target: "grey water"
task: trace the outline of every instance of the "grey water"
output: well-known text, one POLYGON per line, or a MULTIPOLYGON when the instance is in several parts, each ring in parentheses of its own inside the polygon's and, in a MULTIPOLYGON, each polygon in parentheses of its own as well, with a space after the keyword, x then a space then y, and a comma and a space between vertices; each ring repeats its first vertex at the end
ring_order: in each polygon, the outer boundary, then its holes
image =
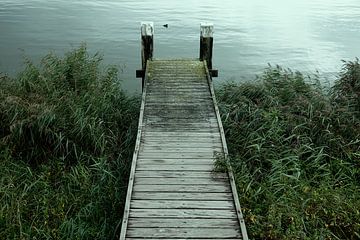
POLYGON ((211 22, 215 25, 213 67, 219 70, 219 78, 214 80, 218 83, 229 81, 251 81, 266 68, 268 63, 308 73, 318 72, 324 82, 331 84, 341 68, 342 60, 353 60, 360 55, 360 0, 354 0, 225 0, 172 0, 37 0, 0 0, 0 72, 16 75, 23 67, 24 56, 31 58, 36 62, 49 51, 61 54, 86 42, 89 50, 94 53, 98 51, 104 55, 105 63, 115 65, 122 69, 121 74, 124 88, 131 92, 139 91, 141 85, 139 80, 135 78, 135 70, 141 67, 140 52, 140 21, 151 21, 155 22, 155 50, 154 54, 156 58, 197 58, 199 53, 199 28, 201 22, 211 22), (169 28, 164 28, 162 24, 168 24, 169 28))

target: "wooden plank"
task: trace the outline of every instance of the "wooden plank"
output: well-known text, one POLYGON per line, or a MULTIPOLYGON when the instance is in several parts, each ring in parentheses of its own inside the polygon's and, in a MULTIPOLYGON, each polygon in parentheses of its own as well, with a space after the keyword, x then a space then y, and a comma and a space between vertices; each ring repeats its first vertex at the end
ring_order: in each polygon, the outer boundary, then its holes
MULTIPOLYGON (((165 95, 178 96, 180 97, 187 94, 194 96, 194 95, 199 96, 209 96, 208 93, 204 92, 204 90, 200 89, 186 89, 180 90, 182 89, 178 89, 175 91, 170 89, 160 88, 155 90, 155 89, 156 88, 152 89, 156 91, 156 94, 160 95, 164 94, 165 95)), ((149 92, 149 95, 151 95, 155 92, 149 92)))
POLYGON ((207 102, 194 104, 185 104, 183 103, 179 102, 176 104, 172 103, 166 104, 152 104, 150 103, 145 105, 149 108, 152 109, 157 109, 161 110, 165 108, 167 110, 174 110, 185 109, 189 109, 193 110, 194 109, 204 109, 209 110, 213 108, 214 107, 210 105, 210 101, 208 104, 207 102))
POLYGON ((217 139, 212 137, 208 138, 204 137, 195 139, 190 137, 180 137, 182 138, 176 137, 163 137, 165 138, 157 137, 153 137, 147 136, 143 143, 144 144, 150 144, 154 143, 155 144, 161 144, 163 140, 164 141, 167 143, 172 144, 182 143, 182 142, 186 144, 191 144, 195 145, 203 143, 204 144, 212 144, 216 145, 220 143, 218 141, 217 139))
MULTIPOLYGON (((172 240, 175 238, 126 238, 126 240, 172 240)), ((196 238, 191 238, 191 240, 212 240, 215 238, 200 238, 202 239, 196 238)), ((221 238, 217 238, 217 240, 237 240, 242 238, 227 238, 225 239, 221 238)), ((176 240, 187 240, 190 238, 176 238, 176 240)))
POLYGON ((162 158, 166 159, 173 158, 171 159, 180 158, 194 158, 192 159, 204 158, 213 159, 224 155, 219 152, 215 151, 209 152, 181 152, 183 151, 173 152, 158 151, 154 152, 143 152, 143 151, 138 154, 142 158, 147 158, 151 159, 155 158, 157 159, 162 158))
MULTIPOLYGON (((169 107, 175 107, 175 108, 179 107, 183 107, 188 108, 186 107, 200 108, 204 107, 208 108, 212 107, 210 102, 207 101, 194 103, 195 102, 182 102, 176 101, 178 102, 161 102, 163 103, 157 102, 152 102, 146 103, 146 107, 152 107, 150 108, 156 107, 154 108, 169 107)), ((216 121, 216 118, 213 118, 214 121, 216 121)))
MULTIPOLYGON (((190 105, 194 104, 193 100, 189 99, 178 100, 174 99, 151 99, 151 102, 149 98, 149 101, 145 104, 148 104, 145 106, 151 106, 157 104, 170 104, 168 105, 175 104, 181 105, 180 104, 186 105, 190 105)), ((197 105, 201 105, 206 104, 204 105, 211 104, 210 99, 209 100, 205 99, 207 100, 198 101, 197 104, 197 105)), ((183 116, 183 118, 189 117, 193 117, 191 116, 183 116)), ((214 118, 216 121, 215 117, 215 113, 214 116, 214 118)), ((146 117, 148 117, 147 115, 146 117)))
POLYGON ((222 148, 214 146, 204 147, 200 148, 192 147, 186 147, 182 148, 174 147, 152 146, 141 146, 140 149, 143 150, 144 154, 151 153, 197 153, 211 153, 215 151, 217 152, 221 152, 222 150, 222 148))
POLYGON ((207 92, 208 90, 208 86, 204 84, 173 84, 175 83, 169 84, 169 82, 165 82, 161 83, 157 82, 158 83, 148 84, 147 86, 150 91, 154 90, 169 91, 174 91, 175 86, 176 87, 176 91, 180 91, 179 92, 183 91, 187 91, 194 90, 195 92, 199 91, 203 91, 207 92))
POLYGON ((168 79, 164 80, 160 80, 155 81, 146 85, 149 87, 156 87, 160 84, 164 86, 162 87, 169 88, 178 88, 188 89, 197 88, 204 89, 204 91, 208 91, 208 86, 205 81, 203 82, 194 82, 192 79, 186 82, 183 81, 178 79, 172 81, 168 79))
POLYGON ((202 136, 198 137, 194 136, 162 136, 164 137, 158 136, 152 136, 148 134, 143 134, 143 143, 153 143, 151 142, 158 143, 164 142, 169 143, 181 143, 194 144, 194 145, 203 143, 206 144, 217 144, 220 142, 218 137, 216 137, 216 133, 212 136, 202 136))
POLYGON ((217 129, 217 125, 210 123, 201 123, 197 124, 183 123, 173 123, 169 124, 157 123, 146 123, 146 128, 147 130, 156 129, 163 129, 164 131, 169 129, 173 130, 173 129, 177 130, 178 129, 184 129, 200 131, 205 131, 212 128, 213 129, 217 129))
POLYGON ((193 93, 195 92, 173 92, 167 91, 159 92, 155 91, 150 93, 149 93, 146 95, 150 98, 155 99, 164 99, 162 100, 176 99, 180 101, 183 99, 191 99, 195 101, 196 100, 207 100, 209 99, 209 95, 204 93, 199 92, 193 93))
POLYGON ((146 219, 138 218, 131 218, 129 221, 129 227, 140 228, 219 228, 223 229, 230 228, 234 228, 238 227, 237 219, 180 219, 174 219, 170 218, 166 219, 162 218, 144 218, 146 219))
MULTIPOLYGON (((193 96, 190 98, 174 98, 164 97, 158 96, 160 97, 154 97, 148 96, 148 100, 147 103, 169 103, 173 102, 184 103, 190 103, 194 101, 194 99, 197 99, 198 103, 202 103, 206 104, 210 101, 212 100, 210 96, 202 97, 193 96)), ((156 96, 155 94, 154 96, 156 96)))
POLYGON ((211 159, 215 160, 221 158, 223 158, 223 155, 218 154, 211 156, 209 156, 191 153, 178 154, 160 153, 156 154, 152 153, 142 153, 139 155, 141 159, 211 159))
POLYGON ((151 148, 155 148, 160 149, 165 148, 172 149, 184 147, 182 148, 187 149, 195 148, 200 149, 207 149, 220 148, 222 143, 218 142, 210 142, 212 141, 204 142, 192 142, 180 141, 176 142, 172 141, 170 142, 160 141, 162 140, 154 141, 149 141, 144 139, 141 146, 144 149, 151 148))
POLYGON ((171 171, 209 171, 207 172, 213 171, 214 167, 211 165, 168 165, 162 164, 164 165, 137 165, 137 170, 142 171, 157 171, 161 170, 166 171, 166 170, 171 171))
POLYGON ((137 237, 143 237, 145 236, 153 238, 155 237, 168 238, 210 238, 214 239, 221 238, 240 238, 241 236, 239 231, 235 229, 229 228, 222 229, 220 228, 132 228, 132 227, 128 229, 128 237, 136 238, 137 237))
POLYGON ((175 115, 176 117, 176 114, 186 113, 190 115, 197 116, 201 116, 205 117, 206 116, 211 116, 209 115, 213 113, 210 111, 209 110, 211 109, 195 109, 191 107, 187 108, 179 108, 177 109, 168 107, 170 108, 146 108, 145 112, 150 114, 152 115, 156 115, 154 114, 161 116, 166 114, 167 115, 175 115))
POLYGON ((222 185, 226 182, 228 182, 228 179, 220 178, 186 178, 182 177, 174 178, 143 178, 137 177, 135 180, 135 184, 146 185, 192 185, 199 184, 204 185, 209 184, 218 185, 222 185))
POLYGON ((183 193, 192 192, 205 193, 224 193, 231 192, 230 185, 177 185, 140 185, 136 184, 134 187, 134 191, 143 192, 162 192, 183 193))
POLYGON ((227 200, 229 201, 233 201, 233 198, 231 193, 179 193, 155 192, 134 192, 133 195, 132 199, 135 200, 189 200, 194 200, 223 201, 227 200))
POLYGON ((212 159, 138 159, 138 164, 143 165, 195 165, 212 165, 214 164, 214 160, 212 159))
POLYGON ((151 171, 143 170, 145 171, 137 170, 135 176, 136 177, 151 177, 156 178, 154 177, 163 178, 169 178, 173 177, 176 178, 180 177, 197 178, 226 178, 228 177, 226 173, 211 172, 197 171, 151 171))
POLYGON ((195 200, 132 200, 131 205, 133 210, 134 209, 234 209, 234 207, 233 200, 229 201, 217 201, 195 200))
MULTIPOLYGON (((140 147, 140 141, 142 134, 142 128, 143 124, 144 112, 146 97, 146 87, 144 87, 142 97, 140 111, 138 126, 138 131, 135 146, 132 162, 130 173, 128 186, 126 198, 125 203, 124 212, 123 216, 120 236, 120 240, 124 240, 127 232, 127 227, 129 215, 131 207, 130 205, 131 203, 131 198, 133 190, 134 181, 137 161, 138 156, 140 147)), ((145 77, 143 86, 144 85, 146 84, 147 78, 145 77)), ((146 76, 148 73, 148 69, 146 69, 146 76)))
MULTIPOLYGON (((146 127, 146 130, 153 132, 157 132, 166 134, 166 133, 170 132, 171 133, 176 133, 191 132, 202 133, 206 133, 209 131, 206 127, 202 128, 198 128, 194 127, 195 128, 187 127, 180 127, 176 128, 175 126, 173 127, 146 127)), ((214 130, 216 129, 214 128, 213 128, 214 130)))
POLYGON ((225 210, 203 209, 131 209, 130 214, 130 218, 177 218, 181 219, 185 218, 208 219, 232 219, 237 217, 235 210, 225 210))
POLYGON ((142 132, 147 136, 152 137, 158 136, 163 137, 169 137, 167 136, 174 137, 185 137, 183 136, 190 137, 213 137, 218 139, 220 138, 220 134, 218 130, 213 129, 209 129, 209 132, 194 132, 196 131, 188 132, 179 132, 181 133, 175 132, 164 132, 164 133, 157 131, 152 131, 148 129, 146 129, 142 132))
POLYGON ((153 116, 148 115, 147 116, 145 119, 146 123, 149 122, 161 122, 165 124, 173 124, 174 122, 178 123, 177 122, 181 121, 184 123, 216 123, 216 119, 210 116, 209 117, 197 116, 193 116, 192 118, 185 116, 178 116, 180 117, 172 116, 163 116, 163 117, 156 115, 151 115, 153 116))
POLYGON ((186 121, 186 123, 190 122, 197 123, 207 122, 212 123, 217 123, 216 120, 214 113, 210 111, 196 110, 196 108, 191 109, 187 110, 186 111, 192 114, 182 115, 180 110, 169 111, 167 110, 163 112, 162 113, 161 109, 154 110, 148 109, 146 117, 146 120, 151 121, 161 121, 167 123, 165 122, 171 121, 173 122, 186 121))
POLYGON ((156 141, 161 140, 165 141, 180 142, 202 142, 206 143, 219 142, 219 133, 215 132, 211 134, 203 135, 202 136, 203 132, 158 132, 160 131, 154 132, 150 132, 144 131, 143 133, 143 137, 144 141, 156 141))

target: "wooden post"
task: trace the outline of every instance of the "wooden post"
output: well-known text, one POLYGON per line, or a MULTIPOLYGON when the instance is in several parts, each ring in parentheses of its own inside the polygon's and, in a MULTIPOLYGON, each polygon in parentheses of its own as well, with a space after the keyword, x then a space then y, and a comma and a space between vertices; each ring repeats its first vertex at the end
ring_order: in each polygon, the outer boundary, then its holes
POLYGON ((201 61, 206 60, 208 69, 212 71, 212 62, 213 42, 213 31, 214 27, 212 23, 201 23, 200 26, 200 59, 201 61))
POLYGON ((154 26, 153 22, 141 22, 141 49, 142 65, 142 69, 136 71, 136 77, 141 77, 142 79, 142 87, 144 87, 144 80, 147 60, 151 60, 153 56, 153 44, 154 26))
POLYGON ((141 35, 142 55, 142 69, 145 70, 146 68, 146 61, 153 58, 153 40, 154 30, 154 26, 153 22, 142 22, 141 25, 141 35))

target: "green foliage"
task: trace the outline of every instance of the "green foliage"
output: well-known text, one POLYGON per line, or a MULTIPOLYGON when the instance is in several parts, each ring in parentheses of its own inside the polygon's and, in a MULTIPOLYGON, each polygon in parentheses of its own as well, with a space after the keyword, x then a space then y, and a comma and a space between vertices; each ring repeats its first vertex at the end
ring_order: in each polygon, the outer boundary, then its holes
POLYGON ((40 66, 36 66, 27 59, 24 71, 14 80, 2 75, 0 79, 0 173, 1 177, 0 190, 0 200, 2 204, 0 211, 0 239, 116 239, 119 233, 124 202, 126 194, 128 174, 136 135, 139 104, 137 99, 126 96, 122 90, 116 69, 112 67, 103 68, 100 63, 102 59, 100 55, 89 56, 85 44, 61 58, 51 53, 42 59, 40 66))
POLYGON ((360 239, 360 132, 359 103, 360 69, 358 61, 346 63, 339 79, 329 95, 321 89, 317 76, 309 78, 299 73, 277 67, 269 67, 255 83, 229 84, 222 87, 217 94, 219 101, 233 168, 248 229, 251 239, 360 239))

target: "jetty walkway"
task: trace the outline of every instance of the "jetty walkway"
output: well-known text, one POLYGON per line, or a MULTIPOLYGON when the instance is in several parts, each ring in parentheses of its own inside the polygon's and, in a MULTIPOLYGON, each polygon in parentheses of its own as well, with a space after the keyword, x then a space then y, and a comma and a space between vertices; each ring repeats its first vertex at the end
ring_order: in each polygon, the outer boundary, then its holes
POLYGON ((122 226, 120 239, 248 239, 234 180, 231 169, 227 172, 214 172, 214 160, 227 159, 227 148, 225 138, 212 83, 212 75, 217 75, 217 71, 211 69, 212 41, 212 25, 206 24, 201 25, 201 42, 204 46, 199 59, 191 60, 180 59, 170 60, 155 60, 152 56, 152 46, 153 24, 142 24, 143 62, 143 69, 136 74, 143 78, 143 90, 137 140, 134 153, 122 226))

